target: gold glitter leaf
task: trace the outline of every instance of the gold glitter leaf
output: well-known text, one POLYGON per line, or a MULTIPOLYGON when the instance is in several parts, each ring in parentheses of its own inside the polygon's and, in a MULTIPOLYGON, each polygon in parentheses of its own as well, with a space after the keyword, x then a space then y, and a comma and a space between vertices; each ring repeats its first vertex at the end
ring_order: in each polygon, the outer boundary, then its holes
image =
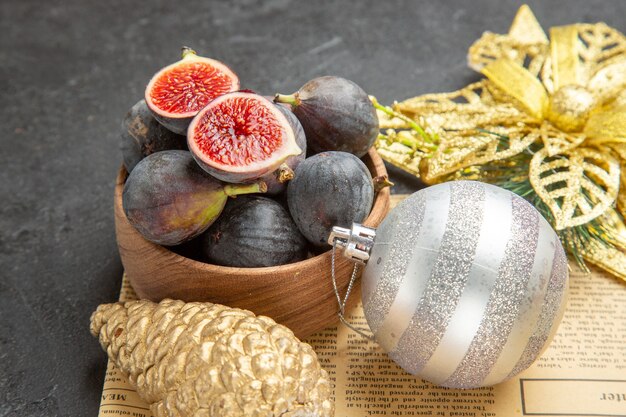
MULTIPOLYGON (((421 121, 427 130, 438 132, 442 129, 446 131, 463 131, 496 126, 514 126, 520 123, 532 124, 535 120, 518 109, 510 103, 497 101, 497 88, 489 80, 483 80, 453 92, 422 95, 396 104, 392 107, 397 111, 412 119, 421 121)), ((381 123, 383 128, 392 126, 381 123)))
POLYGON ((419 165, 420 167, 421 156, 410 146, 394 141, 395 137, 391 134, 385 138, 381 137, 378 138, 375 146, 381 157, 393 165, 398 167, 418 177, 420 176, 419 165))
POLYGON ((626 144, 620 143, 614 143, 610 145, 610 149, 615 152, 618 156, 620 160, 620 186, 618 196, 616 200, 617 204, 617 209, 620 214, 624 217, 626 217, 626 144))
POLYGON ((609 69, 607 68, 622 61, 626 52, 626 37, 618 31, 603 23, 589 24, 578 24, 554 28, 551 29, 551 56, 547 56, 541 71, 542 81, 549 93, 556 91, 559 87, 569 84, 577 84, 590 87, 601 103, 612 96, 623 84, 624 73, 620 73, 621 65, 609 69), (614 74, 618 77, 613 79, 614 74))
POLYGON ((618 196, 616 201, 617 203, 617 208, 620 214, 624 217, 626 217, 626 166, 623 164, 621 164, 620 177, 620 186, 618 196))
MULTIPOLYGON (((626 52, 626 37, 618 31, 603 23, 589 24, 579 24, 573 25, 577 28, 579 37, 582 42, 579 52, 580 58, 583 68, 583 74, 593 75, 600 69, 605 66, 608 61, 613 58, 623 56, 626 52)), ((590 77, 583 80, 587 81, 590 77)))
POLYGON ((547 156, 552 156, 566 152, 579 146, 586 138, 584 135, 567 133, 555 128, 551 123, 543 122, 540 128, 541 139, 547 154, 547 156))
POLYGON ((592 241, 581 250, 585 260, 598 266, 608 271, 619 278, 626 281, 626 227, 621 217, 613 209, 609 209, 601 218, 602 224, 602 228, 609 244, 603 244, 597 241, 592 241))
POLYGON ((480 39, 471 46, 468 55, 468 63, 471 68, 479 72, 488 64, 502 58, 508 59, 528 69, 533 75, 538 76, 545 61, 548 48, 546 43, 523 43, 506 35, 500 35, 489 32, 485 32, 480 39))
POLYGON ((607 271, 617 277, 625 281, 626 281, 626 255, 623 250, 610 246, 604 246, 596 243, 592 248, 588 248, 584 253, 584 259, 589 262, 607 271))
POLYGON ((599 105, 605 104, 614 99, 626 89, 626 56, 621 55, 610 60, 592 76, 588 86, 589 91, 593 93, 599 105))
POLYGON ((538 43, 547 44, 548 40, 545 33, 536 18, 529 6, 524 4, 518 10, 509 30, 509 36, 518 41, 524 43, 538 43))
POLYGON ((523 151, 539 138, 539 132, 522 125, 505 128, 498 126, 490 126, 489 129, 457 131, 450 131, 440 137, 440 144, 438 148, 429 159, 424 159, 422 166, 422 177, 427 184, 439 181, 444 176, 474 165, 481 165, 498 160, 509 158, 523 151))
POLYGON ((549 156, 545 148, 538 151, 531 160, 529 171, 530 182, 538 196, 547 204, 554 216, 554 225, 557 230, 584 224, 603 214, 614 203, 618 193, 620 169, 619 163, 613 156, 602 153, 590 148, 577 148, 559 155, 549 156))
POLYGON ((399 118, 391 116, 382 111, 377 109, 376 111, 379 123, 379 127, 382 129, 407 129, 408 126, 407 122, 399 118))
POLYGON ((548 48, 548 40, 543 30, 528 6, 524 5, 519 9, 508 34, 504 35, 487 32, 469 48, 468 63, 471 68, 480 72, 484 66, 500 58, 507 58, 523 66, 536 76, 539 74, 545 60, 548 48))
POLYGON ((626 163, 626 144, 624 143, 608 143, 609 147, 619 158, 622 162, 622 163, 626 163))
MULTIPOLYGON (((398 144, 404 132, 399 132, 397 136, 389 135, 387 140, 379 140, 376 145, 382 156, 393 164, 414 173, 416 168, 421 166, 421 175, 427 183, 437 182, 441 177, 463 168, 478 164, 483 164, 513 156, 521 152, 532 143, 539 138, 539 133, 533 126, 538 122, 508 102, 497 102, 498 88, 487 79, 454 92, 422 95, 394 105, 393 110, 421 123, 429 133, 438 135, 439 144, 429 158, 423 158, 421 154, 418 161, 414 156, 414 149, 408 146, 404 149, 398 144)), ((388 117, 381 122, 381 127, 395 127, 399 125, 397 117, 392 119, 388 117)))

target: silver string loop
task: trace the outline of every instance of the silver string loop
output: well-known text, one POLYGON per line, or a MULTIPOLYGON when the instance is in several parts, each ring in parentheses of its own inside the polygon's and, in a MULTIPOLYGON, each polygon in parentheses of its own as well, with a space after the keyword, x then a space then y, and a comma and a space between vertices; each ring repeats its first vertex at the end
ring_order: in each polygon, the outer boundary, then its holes
POLYGON ((345 318, 345 308, 350 294, 356 280, 359 268, 359 264, 355 262, 351 276, 343 301, 339 293, 337 285, 335 269, 335 263, 337 240, 333 240, 331 263, 331 274, 333 286, 339 308, 338 312, 338 316, 341 322, 349 328, 363 337, 369 340, 374 340, 374 336, 368 333, 367 329, 357 327, 349 323, 345 318))

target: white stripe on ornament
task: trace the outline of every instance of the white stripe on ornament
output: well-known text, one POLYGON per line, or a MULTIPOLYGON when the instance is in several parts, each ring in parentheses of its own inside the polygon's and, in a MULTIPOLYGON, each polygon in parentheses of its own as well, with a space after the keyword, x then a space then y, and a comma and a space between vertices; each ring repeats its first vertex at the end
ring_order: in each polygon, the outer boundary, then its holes
POLYGON ((523 353, 515 366, 506 378, 512 377, 530 366, 535 359, 546 347, 546 342, 552 339, 560 323, 560 319, 563 315, 566 304, 568 289, 568 267, 567 258, 561 245, 559 245, 555 251, 552 269, 541 313, 538 320, 536 329, 533 334, 529 339, 523 353))
POLYGON ((427 282, 426 287, 408 326, 402 335, 396 347, 389 355, 395 362, 402 363, 405 371, 417 375, 430 358, 437 347, 455 310, 464 288, 472 265, 484 212, 485 189, 484 185, 468 182, 450 182, 450 207, 445 229, 435 263, 427 282))
POLYGON ((521 356, 530 338, 536 330, 550 278, 558 238, 544 219, 540 217, 540 224, 538 242, 535 256, 535 260, 530 279, 527 285, 524 299, 520 307, 518 316, 500 356, 487 377, 483 381, 482 385, 492 385, 505 379, 513 369, 521 356))
POLYGON ((437 348, 420 374, 435 383, 440 384, 451 376, 467 352, 480 325, 494 285, 498 275, 498 270, 504 256, 506 244, 511 237, 512 208, 511 194, 499 188, 491 187, 486 188, 484 214, 473 264, 469 274, 468 280, 457 307, 437 348))
POLYGON ((511 232, 511 238, 507 244, 504 258, 499 267, 498 276, 493 289, 480 326, 467 353, 451 377, 442 384, 450 387, 467 388, 481 385, 498 359, 510 334, 519 310, 519 305, 525 297, 526 284, 530 278, 535 258, 539 231, 539 213, 528 202, 514 195, 512 203, 513 222, 511 232))
POLYGON ((422 298, 425 288, 432 271, 446 227, 450 203, 450 187, 442 185, 432 191, 425 203, 424 213, 419 235, 413 247, 405 247, 404 252, 413 254, 406 269, 399 288, 387 315, 375 335, 377 342, 388 352, 392 352, 408 326, 419 303, 422 298), (419 271, 423 274, 417 277, 419 271))
MULTIPOLYGON (((388 270, 387 260, 393 244, 394 237, 396 241, 400 225, 396 214, 401 209, 397 209, 389 212, 386 217, 376 230, 376 235, 374 243, 367 266, 363 272, 361 281, 362 289, 362 302, 364 311, 367 317, 372 309, 371 301, 376 295, 379 288, 381 276, 388 270), (387 240, 383 242, 381 236, 389 236, 391 241, 387 240)), ((388 308, 383 311, 388 312, 388 308)))
POLYGON ((364 312, 371 330, 375 334, 387 315, 399 288, 406 271, 410 258, 407 254, 414 245, 420 233, 425 207, 425 195, 421 193, 416 193, 400 203, 383 221, 375 240, 371 256, 375 259, 374 264, 370 263, 364 272, 363 279, 368 283, 362 287, 364 292, 363 300, 364 312), (381 236, 390 236, 391 242, 381 242, 381 236), (378 258, 383 263, 379 266, 378 258), (375 287, 373 292, 371 286, 375 287))

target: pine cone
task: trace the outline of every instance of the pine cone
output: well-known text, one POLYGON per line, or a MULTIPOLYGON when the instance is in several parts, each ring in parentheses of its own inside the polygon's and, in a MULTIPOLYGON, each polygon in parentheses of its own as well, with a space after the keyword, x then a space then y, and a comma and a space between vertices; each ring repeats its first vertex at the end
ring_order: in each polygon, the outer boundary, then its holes
POLYGON ((136 388, 139 395, 149 403, 155 417, 232 417, 247 416, 268 417, 272 416, 295 417, 332 416, 334 412, 328 375, 321 367, 311 346, 298 340, 289 329, 264 316, 256 316, 248 311, 207 303, 164 300, 159 304, 144 300, 100 305, 91 318, 91 334, 98 336, 103 349, 136 388))

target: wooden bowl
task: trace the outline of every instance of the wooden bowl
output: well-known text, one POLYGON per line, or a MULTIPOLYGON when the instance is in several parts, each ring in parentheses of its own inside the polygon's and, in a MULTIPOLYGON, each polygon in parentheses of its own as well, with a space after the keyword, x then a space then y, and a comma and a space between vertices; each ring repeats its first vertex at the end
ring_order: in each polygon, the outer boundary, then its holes
MULTIPOLYGON (((241 268, 218 266, 189 259, 173 252, 169 249, 146 240, 130 225, 122 207, 122 191, 128 174, 123 166, 119 172, 116 183, 114 201, 116 236, 121 259, 125 272, 138 296, 156 301, 166 298, 180 299, 186 301, 207 301, 250 310, 259 315, 265 315, 290 328, 298 337, 303 338, 337 322, 338 307, 331 280, 331 251, 299 262, 275 267, 241 268)), ((376 228, 390 209, 390 188, 385 188, 376 194, 372 210, 364 224, 376 228)), ((336 260, 336 270, 337 284, 341 295, 345 293, 353 268, 353 263, 338 253, 336 260)), ((373 147, 363 159, 374 176, 387 174, 384 163, 373 147)), ((356 284, 349 301, 354 305, 360 296, 359 284, 356 284)))

